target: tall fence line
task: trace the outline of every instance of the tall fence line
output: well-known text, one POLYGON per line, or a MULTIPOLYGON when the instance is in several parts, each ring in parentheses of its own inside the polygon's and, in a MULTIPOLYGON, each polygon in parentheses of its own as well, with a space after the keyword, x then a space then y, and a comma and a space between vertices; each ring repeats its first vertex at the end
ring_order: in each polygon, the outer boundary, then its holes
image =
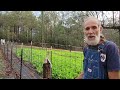
MULTIPOLYGON (((64 45, 56 44, 51 44, 54 46, 51 46, 47 43, 43 43, 43 46, 45 47, 36 47, 32 45, 32 42, 31 45, 27 46, 23 44, 23 48, 24 46, 22 53, 23 61, 30 62, 33 66, 39 73, 39 74, 43 75, 43 68, 44 60, 49 59, 51 63, 52 67, 52 78, 59 78, 57 79, 66 78, 71 78, 69 79, 76 77, 78 73, 80 73, 82 70, 82 63, 83 56, 81 55, 82 51, 82 47, 77 47, 69 45, 68 46, 64 45), (64 46, 68 47, 70 47, 66 49, 66 50, 62 48, 66 47, 64 46), (82 59, 80 59, 81 57, 82 59), (78 67, 79 65, 79 69, 78 67), (70 69, 71 67, 71 71, 70 69), (71 77, 70 75, 71 73, 71 77)), ((11 68, 12 68, 13 62, 12 63, 12 58, 13 54, 16 54, 17 57, 21 58, 21 45, 14 42, 9 42, 4 45, 2 45, 2 49, 6 55, 7 57, 7 58, 11 64, 11 68), (9 49, 11 52, 10 58, 8 54, 9 49), (6 50, 7 52, 5 52, 6 50)), ((19 67, 19 71, 20 70, 23 68, 19 67)))

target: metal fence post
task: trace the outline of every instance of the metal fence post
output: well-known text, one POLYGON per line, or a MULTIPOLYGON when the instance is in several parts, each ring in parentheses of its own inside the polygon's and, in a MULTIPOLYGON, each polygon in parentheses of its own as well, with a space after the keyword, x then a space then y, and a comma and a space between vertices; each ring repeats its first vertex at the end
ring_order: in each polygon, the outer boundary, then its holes
POLYGON ((20 80, 22 77, 22 67, 23 55, 23 44, 22 42, 21 49, 21 61, 20 65, 21 63, 20 68, 20 80))
POLYGON ((32 40, 31 42, 31 64, 32 62, 32 40))
POLYGON ((11 70, 12 68, 12 51, 13 47, 12 49, 13 45, 11 42, 11 70))
POLYGON ((8 59, 8 41, 7 43, 7 61, 8 59))

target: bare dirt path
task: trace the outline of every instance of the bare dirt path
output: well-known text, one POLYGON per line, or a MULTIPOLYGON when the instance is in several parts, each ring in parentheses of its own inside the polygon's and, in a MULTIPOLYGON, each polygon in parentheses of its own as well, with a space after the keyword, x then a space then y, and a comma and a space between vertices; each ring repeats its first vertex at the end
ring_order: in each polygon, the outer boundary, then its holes
POLYGON ((8 79, 6 78, 10 79, 8 78, 15 79, 42 79, 42 76, 38 74, 38 73, 34 68, 29 62, 25 62, 23 61, 22 65, 22 69, 21 66, 21 59, 19 58, 14 54, 12 54, 12 59, 11 58, 11 50, 9 47, 7 51, 7 49, 3 50, 3 49, 4 48, 0 49, 0 78, 1 78, 5 79, 4 78, 8 79), (21 70, 21 74, 20 75, 20 70, 21 70), (3 52, 4 50, 5 52, 5 53, 3 52), (12 65, 11 62, 11 60, 12 61, 12 65))

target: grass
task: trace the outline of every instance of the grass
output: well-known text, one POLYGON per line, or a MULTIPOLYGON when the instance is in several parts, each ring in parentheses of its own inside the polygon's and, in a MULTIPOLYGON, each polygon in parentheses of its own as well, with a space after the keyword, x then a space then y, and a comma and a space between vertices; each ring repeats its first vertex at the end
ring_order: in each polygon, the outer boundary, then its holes
MULTIPOLYGON (((43 67, 44 60, 47 58, 49 58, 52 64, 52 78, 55 79, 72 79, 78 76, 83 69, 83 64, 82 66, 83 58, 83 52, 77 51, 79 52, 71 51, 71 52, 67 50, 62 50, 58 49, 60 50, 55 49, 49 50, 42 48, 31 48, 33 49, 26 47, 24 47, 23 50, 23 59, 26 61, 28 61, 32 62, 33 66, 37 68, 36 69, 38 72, 42 74, 43 70, 42 65, 43 67)), ((21 54, 21 48, 16 48, 18 49, 14 49, 14 50, 19 58, 21 54)))

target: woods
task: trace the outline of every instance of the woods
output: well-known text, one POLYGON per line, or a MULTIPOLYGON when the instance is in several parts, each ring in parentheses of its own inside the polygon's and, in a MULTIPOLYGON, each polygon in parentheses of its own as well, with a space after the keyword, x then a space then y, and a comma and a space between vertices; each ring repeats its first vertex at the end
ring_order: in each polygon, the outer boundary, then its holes
MULTIPOLYGON (((103 26, 106 27, 119 26, 120 18, 120 12, 116 11, 40 11, 40 15, 38 17, 33 14, 33 11, 1 11, 0 14, 0 39, 4 39, 7 41, 12 41, 26 44, 30 44, 31 40, 33 43, 33 45, 39 46, 41 45, 40 43, 48 43, 49 45, 53 44, 70 45, 75 46, 79 46, 79 47, 83 46, 83 29, 82 27, 83 19, 88 16, 94 16, 100 19, 102 23, 103 26), (112 14, 109 14, 110 13, 112 14)), ((120 46, 119 41, 119 37, 118 28, 116 29, 104 29, 103 32, 107 39, 114 41, 118 46, 120 46)), ((64 49, 67 49, 67 47, 64 47, 64 49)))

